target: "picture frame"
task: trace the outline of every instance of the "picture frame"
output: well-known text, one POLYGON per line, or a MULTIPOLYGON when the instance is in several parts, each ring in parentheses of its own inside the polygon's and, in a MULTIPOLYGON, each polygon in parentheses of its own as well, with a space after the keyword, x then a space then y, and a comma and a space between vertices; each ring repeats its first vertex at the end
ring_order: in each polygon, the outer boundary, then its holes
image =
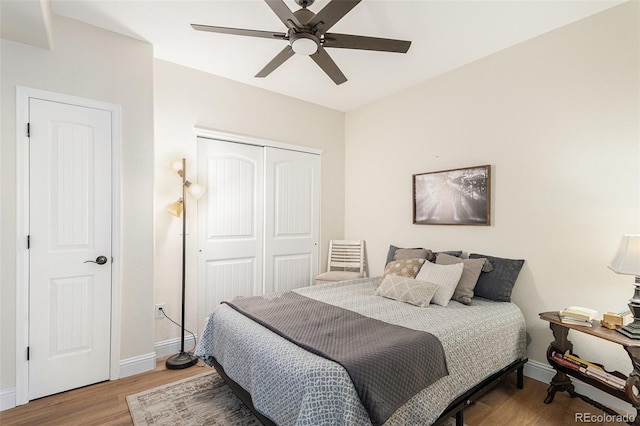
POLYGON ((423 225, 470 225, 489 226, 491 217, 491 165, 486 165, 424 173, 413 174, 413 223, 423 225))

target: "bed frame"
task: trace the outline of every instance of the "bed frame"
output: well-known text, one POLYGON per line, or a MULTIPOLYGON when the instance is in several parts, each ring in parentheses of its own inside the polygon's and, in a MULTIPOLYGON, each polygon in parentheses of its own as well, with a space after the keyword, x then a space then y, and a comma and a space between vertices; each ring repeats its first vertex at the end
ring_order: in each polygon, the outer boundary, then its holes
MULTIPOLYGON (((433 424, 433 426, 441 425, 448 419, 455 416, 456 422, 456 426, 464 426, 463 410, 499 383, 503 381, 509 374, 515 371, 517 372, 517 389, 523 389, 524 384, 523 375, 524 364, 528 362, 528 358, 523 359, 518 359, 506 367, 490 376, 486 379, 463 394, 451 403, 433 424)), ((257 411, 252 402, 251 395, 237 383, 227 376, 222 366, 213 357, 213 366, 218 373, 245 405, 259 420, 265 426, 278 426, 274 422, 257 411)))

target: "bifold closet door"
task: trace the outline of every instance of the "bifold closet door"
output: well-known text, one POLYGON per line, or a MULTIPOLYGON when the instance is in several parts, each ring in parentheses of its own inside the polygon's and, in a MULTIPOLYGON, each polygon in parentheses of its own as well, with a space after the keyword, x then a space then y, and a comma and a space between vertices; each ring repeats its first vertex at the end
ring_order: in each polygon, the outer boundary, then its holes
POLYGON ((320 175, 320 156, 315 154, 267 147, 265 153, 265 292, 283 291, 312 285, 318 273, 318 260, 320 193, 319 189, 320 175))
POLYGON ((264 157, 263 147, 198 138, 198 183, 205 185, 207 189, 204 197, 198 201, 199 293, 199 316, 208 315, 222 300, 230 300, 237 296, 249 296, 263 293, 263 289, 264 157))
POLYGON ((306 152, 198 138, 198 182, 207 186, 207 193, 198 203, 199 291, 199 316, 207 316, 220 302, 239 296, 250 296, 312 285, 318 272, 318 262, 320 194, 320 156, 306 152))

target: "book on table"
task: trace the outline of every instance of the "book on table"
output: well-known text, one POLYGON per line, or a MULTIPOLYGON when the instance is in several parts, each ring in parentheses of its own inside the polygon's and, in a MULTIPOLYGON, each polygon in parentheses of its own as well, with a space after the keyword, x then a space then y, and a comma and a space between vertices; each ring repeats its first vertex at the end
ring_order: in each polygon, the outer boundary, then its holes
POLYGON ((559 317, 562 323, 573 325, 577 325, 581 326, 592 327, 592 321, 598 316, 598 312, 592 309, 578 306, 571 306, 564 309, 558 310, 559 317))
POLYGON ((564 324, 575 325, 588 327, 592 327, 593 325, 592 321, 580 320, 567 317, 564 317, 560 316, 560 321, 564 324))
POLYGON ((562 309, 558 312, 560 317, 574 320, 591 321, 598 316, 598 311, 588 308, 577 306, 572 306, 562 309))
POLYGON ((559 364, 567 368, 578 371, 587 376, 589 376, 614 387, 620 390, 625 389, 626 380, 606 371, 600 366, 587 361, 572 354, 567 351, 565 354, 554 352, 552 358, 559 364))

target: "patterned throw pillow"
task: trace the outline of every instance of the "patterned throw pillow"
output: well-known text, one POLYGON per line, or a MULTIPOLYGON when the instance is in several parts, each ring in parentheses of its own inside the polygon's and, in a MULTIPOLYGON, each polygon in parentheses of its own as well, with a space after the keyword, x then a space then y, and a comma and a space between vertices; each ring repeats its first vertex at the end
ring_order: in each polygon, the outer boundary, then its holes
POLYGON ((406 277, 394 275, 388 275, 382 281, 375 294, 383 297, 388 298, 422 307, 428 307, 430 302, 438 287, 435 284, 406 277))
POLYGON ((432 303, 443 306, 447 306, 454 293, 463 271, 464 264, 460 260, 460 263, 449 265, 440 265, 429 262, 424 264, 415 278, 422 281, 427 281, 438 285, 438 288, 432 299, 432 303))
POLYGON ((415 278, 422 266, 425 262, 425 259, 417 258, 413 258, 411 259, 407 259, 389 262, 386 267, 383 275, 383 279, 388 275, 394 275, 412 278, 415 278))

